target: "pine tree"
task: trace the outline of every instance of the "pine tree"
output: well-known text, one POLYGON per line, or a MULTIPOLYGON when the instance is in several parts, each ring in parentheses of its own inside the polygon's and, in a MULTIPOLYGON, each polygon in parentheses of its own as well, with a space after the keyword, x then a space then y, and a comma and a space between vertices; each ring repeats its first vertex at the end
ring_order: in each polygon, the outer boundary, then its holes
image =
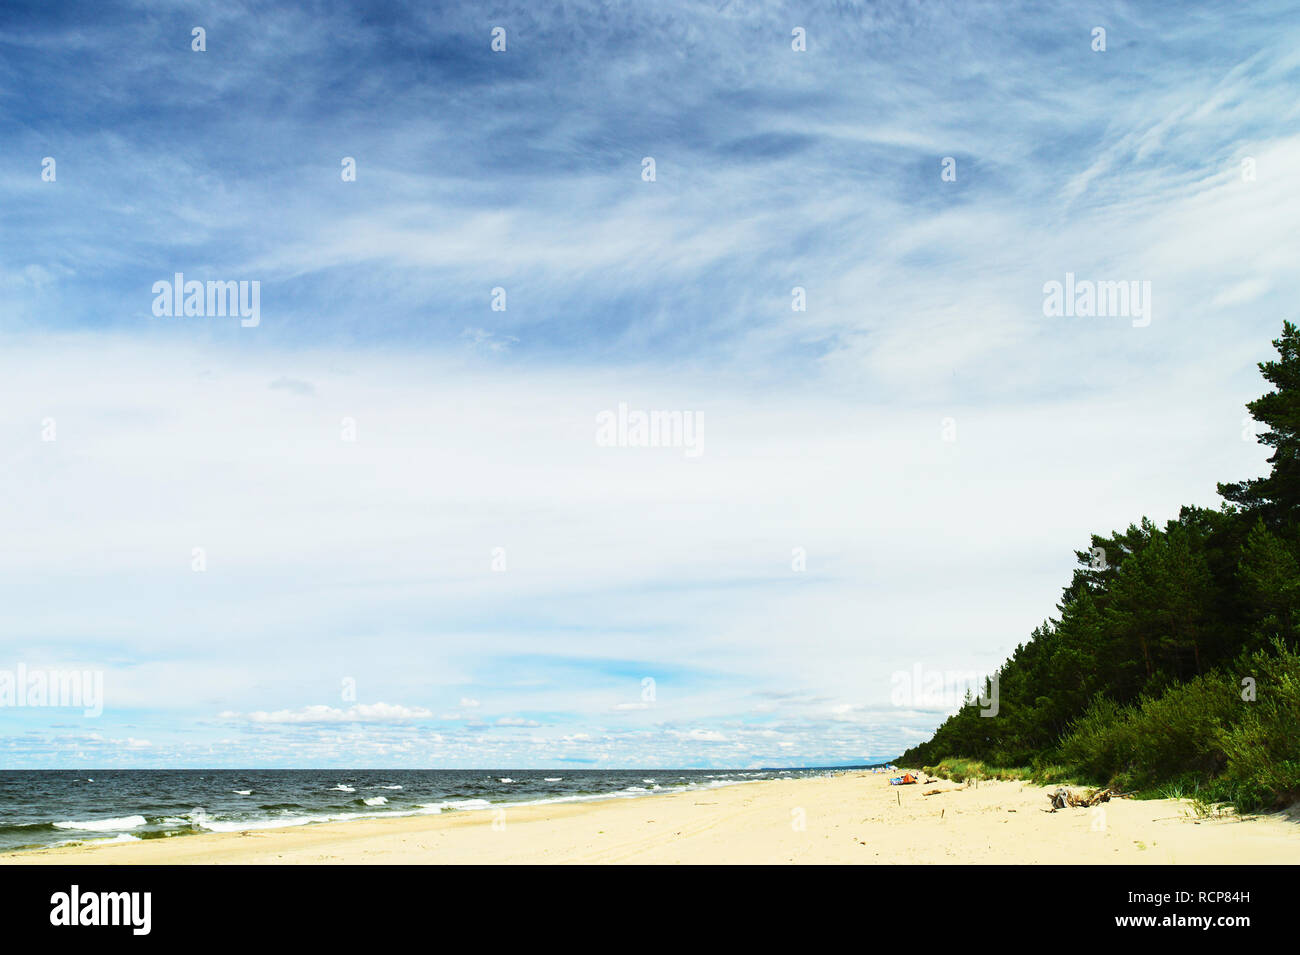
POLYGON ((1257 520, 1241 550, 1241 557, 1237 570, 1237 580, 1247 606, 1247 624, 1257 637, 1278 635, 1291 640, 1295 635, 1297 613, 1300 609, 1300 568, 1295 557, 1278 537, 1269 531, 1262 520, 1257 520))
POLYGON ((1238 504, 1248 511, 1258 512, 1272 525, 1295 518, 1300 509, 1300 331, 1294 323, 1284 321, 1282 337, 1272 342, 1279 354, 1279 359, 1258 364, 1262 375, 1276 389, 1246 404, 1251 416, 1268 429, 1257 437, 1259 443, 1275 449, 1268 461, 1273 467, 1267 476, 1218 486, 1219 493, 1227 500, 1238 504))

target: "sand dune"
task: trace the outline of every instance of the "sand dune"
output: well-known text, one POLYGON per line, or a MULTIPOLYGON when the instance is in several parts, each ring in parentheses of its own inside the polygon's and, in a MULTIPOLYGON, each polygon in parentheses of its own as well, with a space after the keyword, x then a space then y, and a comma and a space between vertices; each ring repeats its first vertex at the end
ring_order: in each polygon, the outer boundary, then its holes
POLYGON ((503 816, 488 811, 336 823, 268 831, 210 834, 98 846, 73 846, 0 856, 0 863, 157 864, 468 863, 908 863, 1079 863, 1083 864, 1290 863, 1300 862, 1300 821, 1281 816, 1199 820, 1186 802, 1115 800, 1095 810, 1073 809, 1050 813, 1044 788, 1016 782, 984 782, 970 788, 942 780, 932 785, 891 787, 883 774, 847 773, 831 777, 759 782, 707 791, 588 803, 506 808, 503 816))

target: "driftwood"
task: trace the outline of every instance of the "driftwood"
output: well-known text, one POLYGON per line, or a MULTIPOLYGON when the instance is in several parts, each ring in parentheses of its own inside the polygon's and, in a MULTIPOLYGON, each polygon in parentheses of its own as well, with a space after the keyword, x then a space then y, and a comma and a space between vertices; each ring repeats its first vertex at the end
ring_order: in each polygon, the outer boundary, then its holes
POLYGON ((1109 787, 1092 791, 1085 794, 1077 793, 1064 787, 1058 787, 1054 792, 1047 794, 1052 808, 1044 811, 1052 812, 1069 807, 1074 808, 1089 808, 1107 802, 1112 798, 1124 798, 1131 794, 1124 793, 1109 787))

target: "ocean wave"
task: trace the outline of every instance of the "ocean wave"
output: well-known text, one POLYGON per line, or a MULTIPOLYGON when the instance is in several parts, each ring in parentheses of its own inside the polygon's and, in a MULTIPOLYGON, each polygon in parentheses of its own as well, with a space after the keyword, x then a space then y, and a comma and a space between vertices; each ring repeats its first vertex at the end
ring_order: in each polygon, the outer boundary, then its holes
POLYGON ((324 823, 437 814, 445 811, 460 810, 475 810, 489 808, 494 804, 482 799, 463 799, 421 805, 409 810, 378 812, 347 812, 343 813, 287 815, 269 819, 223 820, 211 819, 205 815, 197 822, 196 827, 210 832, 231 832, 285 828, 324 823))
POLYGON ((489 808, 494 804, 484 799, 462 799, 460 800, 447 800, 439 803, 421 804, 417 807, 426 813, 437 814, 443 811, 454 810, 475 810, 489 808))
POLYGON ((136 828, 147 824, 145 817, 137 815, 99 820, 65 821, 56 822, 52 824, 55 829, 101 832, 112 832, 136 828))
POLYGON ((48 831, 53 828, 52 824, 48 822, 37 822, 33 823, 16 823, 8 825, 0 825, 0 834, 15 833, 32 833, 40 831, 48 831))
POLYGON ((656 784, 650 789, 639 786, 628 786, 620 790, 601 792, 589 792, 556 796, 518 802, 512 805, 545 805, 549 804, 614 799, 638 798, 649 795, 661 795, 704 790, 750 784, 761 780, 708 777, 709 781, 702 784, 693 780, 666 787, 656 784))
POLYGON ((211 832, 231 832, 292 827, 316 823, 343 821, 361 818, 366 818, 366 814, 354 813, 337 814, 313 816, 288 816, 276 819, 226 820, 215 820, 206 817, 198 823, 198 827, 211 832))
POLYGON ((92 844, 96 845, 136 841, 142 841, 140 837, 127 833, 120 833, 117 835, 109 838, 95 839, 72 839, 62 840, 49 844, 54 846, 69 845, 81 845, 92 844))
MULTIPOLYGON (((0 853, 22 845, 52 844, 58 837, 79 842, 123 841, 178 836, 195 833, 275 829, 314 824, 401 816, 406 817, 522 806, 638 798, 649 795, 700 792, 767 779, 826 775, 820 772, 781 770, 721 770, 684 776, 664 776, 664 785, 654 777, 636 777, 634 773, 578 775, 567 777, 474 777, 457 781, 440 790, 420 794, 421 785, 413 786, 412 798, 386 795, 404 789, 400 784, 346 783, 328 784, 326 775, 306 784, 299 802, 286 789, 284 798, 274 785, 245 790, 227 790, 229 782, 248 783, 248 779, 227 779, 217 785, 209 810, 198 806, 187 812, 184 803, 173 797, 154 807, 139 801, 91 801, 84 807, 62 809, 61 814, 84 817, 0 827, 0 853), (371 797, 358 796, 346 801, 334 798, 339 793, 351 793, 371 789, 371 797), (228 792, 242 797, 257 792, 260 799, 228 800, 228 792), (119 812, 117 817, 93 818, 93 812, 119 812), (144 809, 147 815, 130 811, 138 806, 144 809), (569 787, 557 786, 568 779, 569 787)), ((189 798, 203 798, 198 786, 189 798)))
POLYGON ((183 816, 169 816, 163 817, 157 821, 161 826, 184 827, 191 829, 203 828, 203 824, 208 818, 205 810, 201 807, 196 807, 183 816))

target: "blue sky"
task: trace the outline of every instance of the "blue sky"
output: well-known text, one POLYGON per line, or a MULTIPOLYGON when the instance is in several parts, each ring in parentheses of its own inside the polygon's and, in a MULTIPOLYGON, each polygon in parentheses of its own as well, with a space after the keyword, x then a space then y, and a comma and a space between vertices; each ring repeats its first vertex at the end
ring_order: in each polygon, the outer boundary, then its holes
POLYGON ((1050 613, 1086 535, 1215 500, 1214 482, 1260 473, 1265 453, 1244 434, 1242 403, 1263 390, 1254 367, 1299 297, 1300 16, 1286 5, 975 4, 387 4, 361 15, 346 4, 6 4, 0 15, 0 590, 0 667, 86 668, 104 673, 104 715, 53 708, 0 708, 0 766, 729 766, 858 763, 895 756, 941 721, 945 707, 890 700, 897 672, 987 672, 1050 613), (188 279, 260 282, 260 320, 155 317, 152 285, 179 272, 188 279), (1044 316, 1043 285, 1065 277, 1151 282, 1152 320, 1044 316), (622 404, 699 415, 703 453, 598 445, 595 417, 622 404))

